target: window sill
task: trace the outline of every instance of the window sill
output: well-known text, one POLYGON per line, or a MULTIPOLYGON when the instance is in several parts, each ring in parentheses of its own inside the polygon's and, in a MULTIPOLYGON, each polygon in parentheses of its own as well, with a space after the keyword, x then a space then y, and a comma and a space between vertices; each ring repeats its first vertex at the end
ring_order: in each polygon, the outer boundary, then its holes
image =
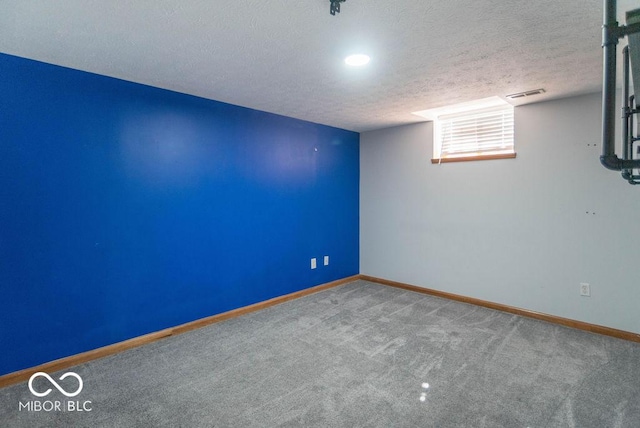
POLYGON ((431 159, 431 163, 434 164, 458 162, 488 160, 505 159, 516 158, 516 153, 509 153, 507 154, 500 154, 484 155, 470 156, 458 157, 435 159, 431 159))

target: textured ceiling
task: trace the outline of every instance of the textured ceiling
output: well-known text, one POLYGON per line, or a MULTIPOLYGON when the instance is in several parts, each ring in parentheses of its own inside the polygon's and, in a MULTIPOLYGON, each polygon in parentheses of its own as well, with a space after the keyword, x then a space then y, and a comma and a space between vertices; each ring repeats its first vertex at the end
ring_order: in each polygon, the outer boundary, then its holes
MULTIPOLYGON (((601 46, 602 0, 373 0, 346 0, 339 15, 329 15, 329 0, 189 0, 139 0, 117 1, 93 0, 0 0, 0 52, 47 62, 356 131, 363 131, 419 121, 411 112, 492 96, 497 96, 543 87, 547 94, 525 99, 530 102, 597 91, 601 89, 601 46), (366 68, 350 69, 342 63, 345 55, 356 52, 367 52, 373 59, 366 68)), ((618 0, 619 11, 640 7, 640 0, 618 0)))

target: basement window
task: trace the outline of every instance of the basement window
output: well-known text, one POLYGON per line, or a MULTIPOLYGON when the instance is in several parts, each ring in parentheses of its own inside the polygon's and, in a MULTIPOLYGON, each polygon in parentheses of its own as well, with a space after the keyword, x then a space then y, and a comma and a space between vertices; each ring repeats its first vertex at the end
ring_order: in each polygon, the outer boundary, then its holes
POLYGON ((413 114, 420 116, 434 123, 433 155, 431 163, 438 163, 509 158, 516 158, 514 147, 514 110, 513 106, 500 97, 494 96, 488 98, 425 110, 413 112, 413 114))
POLYGON ((434 153, 432 163, 436 163, 511 158, 515 158, 516 154, 514 150, 514 121, 513 106, 509 105, 477 109, 440 116, 435 120, 434 153))

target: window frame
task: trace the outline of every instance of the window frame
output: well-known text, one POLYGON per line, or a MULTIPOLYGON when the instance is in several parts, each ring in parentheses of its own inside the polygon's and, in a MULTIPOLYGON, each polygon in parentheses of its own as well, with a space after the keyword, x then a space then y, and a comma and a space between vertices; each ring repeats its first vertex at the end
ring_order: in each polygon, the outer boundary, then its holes
MULTIPOLYGON (((504 105, 481 108, 471 108, 451 114, 441 115, 434 120, 433 156, 431 163, 436 164, 454 162, 459 162, 483 160, 508 159, 516 157, 515 146, 515 108, 511 105, 504 105), (501 149, 497 147, 493 150, 461 151, 459 155, 450 156, 442 156, 443 137, 442 132, 443 122, 468 121, 477 121, 483 116, 490 117, 492 113, 503 115, 507 110, 510 124, 507 124, 511 135, 510 142, 507 148, 501 149)), ((473 136, 475 137, 479 136, 477 132, 473 136)), ((504 118, 502 126, 504 127, 504 118)))

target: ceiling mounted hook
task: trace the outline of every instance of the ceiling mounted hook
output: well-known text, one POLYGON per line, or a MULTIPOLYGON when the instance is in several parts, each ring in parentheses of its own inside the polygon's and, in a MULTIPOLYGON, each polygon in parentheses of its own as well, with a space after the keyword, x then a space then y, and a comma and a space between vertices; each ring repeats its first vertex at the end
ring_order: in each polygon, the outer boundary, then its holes
POLYGON ((329 0, 330 2, 330 11, 331 15, 335 15, 336 13, 340 13, 340 3, 347 1, 345 0, 329 0))

